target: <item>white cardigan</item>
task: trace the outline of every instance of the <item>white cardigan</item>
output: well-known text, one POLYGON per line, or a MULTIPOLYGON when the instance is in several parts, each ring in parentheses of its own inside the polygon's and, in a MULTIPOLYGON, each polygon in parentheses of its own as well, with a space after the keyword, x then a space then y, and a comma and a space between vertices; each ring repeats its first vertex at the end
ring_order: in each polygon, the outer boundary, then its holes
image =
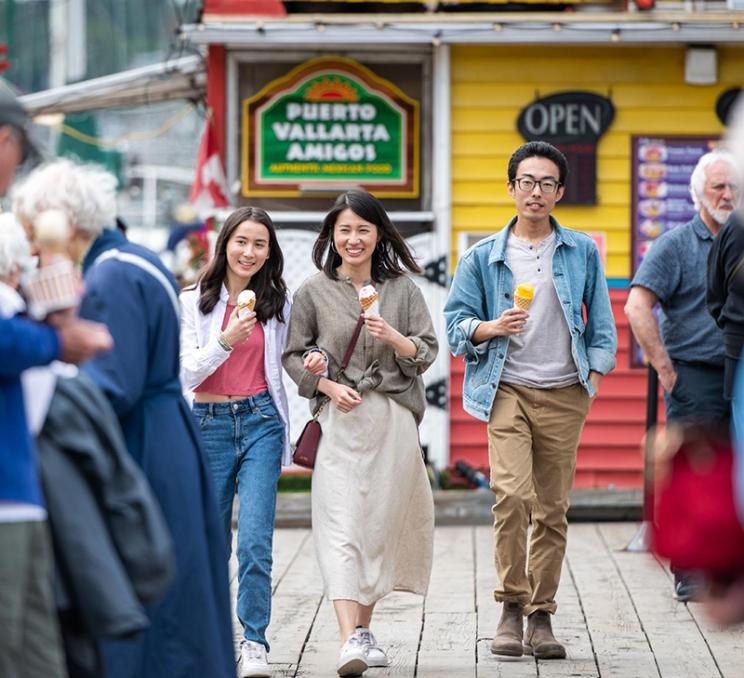
MULTIPOLYGON (((228 299, 228 292, 223 283, 219 299, 211 313, 207 315, 202 314, 198 307, 200 292, 199 287, 182 292, 180 296, 182 310, 180 359, 181 367, 181 378, 184 388, 191 391, 204 381, 231 355, 221 347, 217 340, 220 333, 228 299)), ((285 347, 291 302, 288 297, 283 310, 284 322, 280 322, 275 318, 271 318, 267 323, 262 323, 264 331, 264 366, 268 389, 285 429, 285 441, 282 459, 282 465, 292 464, 290 443, 288 401, 282 378, 281 357, 285 347)))

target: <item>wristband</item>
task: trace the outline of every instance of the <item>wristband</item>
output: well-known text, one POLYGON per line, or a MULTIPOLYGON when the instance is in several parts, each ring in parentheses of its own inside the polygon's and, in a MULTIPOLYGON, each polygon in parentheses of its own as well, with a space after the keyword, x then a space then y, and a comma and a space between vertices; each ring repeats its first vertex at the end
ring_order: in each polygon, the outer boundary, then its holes
POLYGON ((231 352, 233 348, 227 340, 223 332, 218 335, 217 341, 221 348, 227 352, 231 352))

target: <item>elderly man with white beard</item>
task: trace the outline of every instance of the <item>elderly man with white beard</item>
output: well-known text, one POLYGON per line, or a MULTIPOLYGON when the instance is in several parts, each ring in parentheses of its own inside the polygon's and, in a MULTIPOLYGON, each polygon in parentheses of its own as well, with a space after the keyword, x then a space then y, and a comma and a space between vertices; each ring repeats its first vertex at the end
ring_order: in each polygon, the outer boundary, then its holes
MULTIPOLYGON (((708 259, 723 226, 739 204, 741 196, 738 167, 731 153, 719 150, 708 153, 700 159, 691 176, 690 191, 698 214, 690 221, 664 234, 656 240, 633 278, 625 312, 634 335, 652 366, 657 370, 664 392, 667 422, 722 421, 730 417, 730 403, 725 394, 724 337, 706 308, 706 274, 708 259), (659 322, 653 312, 657 302, 660 306, 659 322)), ((693 574, 675 570, 675 593, 679 600, 692 600, 698 593, 697 579, 693 574)))

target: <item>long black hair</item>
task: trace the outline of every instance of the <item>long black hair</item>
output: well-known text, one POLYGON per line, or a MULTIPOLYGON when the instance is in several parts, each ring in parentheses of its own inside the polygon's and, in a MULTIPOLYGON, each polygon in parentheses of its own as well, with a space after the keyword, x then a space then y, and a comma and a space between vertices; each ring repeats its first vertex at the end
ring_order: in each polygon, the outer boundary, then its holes
POLYGON ((282 252, 276 236, 276 230, 270 217, 264 210, 256 207, 241 207, 230 214, 222 226, 216 243, 214 256, 201 273, 198 280, 200 287, 199 310, 205 315, 211 313, 219 299, 222 285, 227 277, 227 258, 226 249, 230 238, 239 225, 246 221, 252 221, 265 225, 269 234, 269 256, 259 271, 252 277, 245 289, 252 289, 256 295, 255 311, 258 321, 265 322, 275 316, 280 322, 284 322, 283 309, 287 296, 287 287, 282 277, 284 261, 282 252))
POLYGON ((406 270, 415 273, 422 272, 405 241, 390 219, 379 200, 369 193, 361 190, 351 190, 340 195, 324 219, 321 229, 313 248, 313 263, 331 279, 337 279, 336 268, 343 262, 338 253, 332 248, 334 227, 340 213, 348 209, 361 218, 377 227, 379 240, 372 256, 371 269, 372 279, 376 282, 405 275, 406 270))

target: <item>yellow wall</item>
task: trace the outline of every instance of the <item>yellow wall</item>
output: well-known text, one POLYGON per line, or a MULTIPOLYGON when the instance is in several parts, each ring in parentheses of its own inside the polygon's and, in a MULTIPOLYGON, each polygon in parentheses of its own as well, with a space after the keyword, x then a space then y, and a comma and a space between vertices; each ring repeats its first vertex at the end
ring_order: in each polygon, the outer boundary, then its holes
POLYGON ((452 73, 453 253, 458 253, 458 235, 461 231, 490 233, 501 228, 514 213, 506 188, 506 171, 509 155, 524 141, 515 129, 518 112, 536 97, 573 89, 588 90, 611 98, 616 109, 614 122, 599 142, 597 156, 598 204, 594 206, 565 206, 556 208, 555 215, 564 226, 607 233, 607 277, 626 278, 630 275, 630 168, 631 134, 720 135, 723 129, 715 114, 715 101, 725 89, 741 85, 744 78, 744 50, 728 47, 718 48, 719 78, 715 86, 692 86, 684 84, 684 47, 661 48, 510 46, 455 46, 452 52, 452 73))

